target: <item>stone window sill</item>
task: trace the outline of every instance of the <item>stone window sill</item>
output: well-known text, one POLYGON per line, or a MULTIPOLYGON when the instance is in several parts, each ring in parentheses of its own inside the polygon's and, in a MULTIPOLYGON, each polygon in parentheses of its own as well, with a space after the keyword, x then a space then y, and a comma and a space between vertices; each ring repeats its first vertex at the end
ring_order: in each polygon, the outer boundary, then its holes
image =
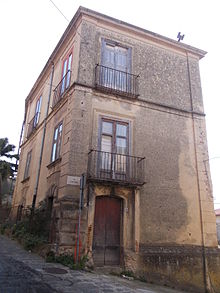
POLYGON ((59 158, 47 165, 47 168, 50 169, 60 163, 62 159, 60 156, 59 158))

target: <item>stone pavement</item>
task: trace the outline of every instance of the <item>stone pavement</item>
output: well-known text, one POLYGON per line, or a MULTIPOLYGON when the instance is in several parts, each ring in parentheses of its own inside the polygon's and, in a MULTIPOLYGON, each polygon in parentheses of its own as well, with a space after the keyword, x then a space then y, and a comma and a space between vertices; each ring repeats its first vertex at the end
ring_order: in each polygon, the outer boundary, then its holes
POLYGON ((92 273, 81 271, 75 271, 61 265, 52 263, 46 263, 42 257, 24 250, 14 241, 0 235, 0 293, 114 293, 118 292, 123 293, 179 293, 183 292, 164 287, 154 285, 134 280, 129 280, 114 276, 96 272, 92 273))

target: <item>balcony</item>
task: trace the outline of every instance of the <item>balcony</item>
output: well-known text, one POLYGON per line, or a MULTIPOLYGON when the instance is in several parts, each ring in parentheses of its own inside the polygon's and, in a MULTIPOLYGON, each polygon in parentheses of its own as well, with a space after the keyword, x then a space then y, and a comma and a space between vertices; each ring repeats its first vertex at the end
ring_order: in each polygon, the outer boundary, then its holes
POLYGON ((88 180, 103 183, 110 183, 131 186, 140 186, 144 184, 144 170, 145 158, 138 157, 127 155, 115 153, 106 152, 95 150, 91 150, 88 155, 88 171, 87 176, 88 180))
POLYGON ((54 107, 62 98, 66 91, 69 87, 70 86, 71 72, 72 71, 68 70, 54 90, 53 101, 52 107, 54 107))
POLYGON ((28 124, 27 137, 28 139, 32 133, 33 133, 37 126, 39 121, 40 116, 40 112, 36 112, 38 113, 35 113, 34 117, 32 118, 28 124))
POLYGON ((105 92, 108 92, 132 98, 137 98, 139 94, 138 93, 138 78, 139 76, 131 74, 130 73, 118 70, 97 64, 95 68, 95 86, 96 88, 105 92))

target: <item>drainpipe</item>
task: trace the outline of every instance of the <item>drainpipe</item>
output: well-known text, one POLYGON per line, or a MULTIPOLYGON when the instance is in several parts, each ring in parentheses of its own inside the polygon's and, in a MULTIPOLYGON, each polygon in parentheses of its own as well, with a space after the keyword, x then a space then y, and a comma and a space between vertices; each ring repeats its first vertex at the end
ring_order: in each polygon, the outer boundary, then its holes
POLYGON ((50 86, 49 90, 47 106, 46 113, 44 121, 43 132, 41 144, 39 161, 38 165, 36 181, 34 191, 32 203, 32 207, 31 212, 33 214, 35 208, 37 195, 39 183, 40 174, 42 159, 45 138, 46 130, 47 119, 49 110, 50 100, 52 91, 52 87, 54 71, 54 64, 52 61, 52 68, 50 80, 50 86))
POLYGON ((187 62, 188 77, 189 87, 190 99, 192 115, 193 133, 194 146, 195 162, 197 178, 197 183, 198 195, 199 205, 200 223, 202 246, 202 252, 203 272, 203 276, 204 282, 205 292, 209 292, 208 288, 207 275, 207 270, 206 266, 207 266, 206 260, 205 247, 205 243, 203 225, 203 216, 201 202, 200 182, 199 181, 198 161, 197 156, 196 140, 195 127, 194 118, 193 107, 192 88, 191 82, 191 78, 189 65, 189 61, 188 52, 186 52, 187 62))
POLYGON ((78 220, 77 236, 77 240, 76 255, 76 264, 78 264, 79 260, 80 251, 79 247, 80 243, 80 231, 81 219, 81 215, 83 207, 84 190, 85 185, 86 183, 86 179, 85 174, 82 174, 80 180, 80 194, 79 203, 78 220))
POLYGON ((25 121, 25 120, 24 118, 22 125, 22 127, 20 135, 18 149, 17 153, 18 157, 16 160, 16 167, 17 167, 19 159, 20 149, 22 139, 24 127, 25 121))

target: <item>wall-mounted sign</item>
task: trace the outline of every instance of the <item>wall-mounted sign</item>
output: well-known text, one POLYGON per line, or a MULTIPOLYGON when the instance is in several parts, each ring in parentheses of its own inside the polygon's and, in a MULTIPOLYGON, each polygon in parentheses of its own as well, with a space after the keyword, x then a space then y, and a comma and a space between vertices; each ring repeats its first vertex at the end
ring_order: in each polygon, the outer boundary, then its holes
POLYGON ((69 185, 80 186, 80 177, 78 176, 67 176, 67 184, 69 185))

